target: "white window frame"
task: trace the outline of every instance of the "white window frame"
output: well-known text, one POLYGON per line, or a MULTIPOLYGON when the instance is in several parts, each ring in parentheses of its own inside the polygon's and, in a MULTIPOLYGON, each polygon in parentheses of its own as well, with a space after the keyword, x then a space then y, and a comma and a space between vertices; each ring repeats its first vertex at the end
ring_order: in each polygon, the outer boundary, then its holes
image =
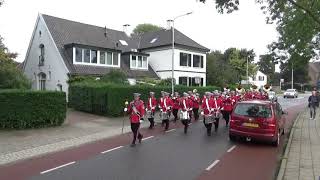
POLYGON ((181 67, 188 68, 192 68, 193 66, 193 54, 189 52, 180 51, 179 54, 179 66, 181 67), (188 62, 189 62, 187 58, 187 65, 185 65, 187 66, 181 65, 181 53, 186 54, 189 56, 190 55, 191 55, 190 59, 191 57, 191 63, 189 66, 188 62))
POLYGON ((148 70, 148 58, 147 56, 139 55, 132 55, 131 53, 130 58, 130 69, 135 69, 144 70, 148 70), (141 56, 142 60, 142 67, 138 67, 138 60, 139 58, 137 57, 141 56), (132 60, 132 56, 136 56, 136 66, 133 66, 132 60), (147 58, 146 59, 146 67, 143 67, 143 57, 147 58))
POLYGON ((192 66, 191 67, 199 69, 203 69, 204 67, 204 56, 199 54, 193 53, 191 59, 192 66), (194 56, 199 56, 200 58, 200 65, 199 63, 200 66, 199 67, 195 66, 194 65, 194 56), (202 56, 202 61, 203 67, 201 67, 201 58, 202 56))
MULTIPOLYGON (((120 68, 121 60, 121 54, 120 52, 116 52, 118 53, 118 65, 114 65, 113 58, 113 56, 115 52, 107 51, 93 50, 89 49, 90 51, 90 63, 84 62, 84 49, 87 49, 85 48, 81 48, 83 50, 81 51, 82 57, 82 62, 76 62, 76 48, 80 48, 81 47, 73 47, 73 64, 78 65, 83 65, 96 66, 111 67, 120 68), (100 62, 100 53, 103 52, 111 52, 112 54, 112 65, 102 64, 100 62), (92 63, 92 55, 91 57, 92 51, 97 51, 97 63, 92 63)), ((104 62, 107 63, 107 61, 104 62)))

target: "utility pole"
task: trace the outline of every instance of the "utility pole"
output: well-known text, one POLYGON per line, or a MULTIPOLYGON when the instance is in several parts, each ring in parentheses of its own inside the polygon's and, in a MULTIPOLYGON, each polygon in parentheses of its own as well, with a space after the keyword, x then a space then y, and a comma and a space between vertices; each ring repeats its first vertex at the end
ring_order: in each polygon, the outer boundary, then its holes
POLYGON ((247 65, 246 74, 247 86, 249 83, 249 76, 248 69, 249 71, 248 59, 248 55, 247 57, 247 65))
POLYGON ((293 89, 293 81, 294 83, 293 78, 293 63, 291 63, 291 67, 292 65, 291 70, 292 70, 291 73, 292 82, 291 83, 291 89, 293 89))

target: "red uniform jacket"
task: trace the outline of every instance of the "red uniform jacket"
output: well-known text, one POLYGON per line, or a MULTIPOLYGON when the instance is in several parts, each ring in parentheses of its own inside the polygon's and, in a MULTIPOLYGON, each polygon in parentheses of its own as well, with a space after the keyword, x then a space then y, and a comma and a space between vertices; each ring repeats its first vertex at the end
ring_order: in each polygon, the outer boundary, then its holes
POLYGON ((214 102, 212 98, 207 99, 205 96, 202 101, 202 107, 204 114, 204 115, 208 115, 210 114, 210 110, 214 107, 214 102))
POLYGON ((224 99, 223 103, 223 107, 225 111, 231 112, 233 108, 233 103, 231 98, 229 96, 228 98, 224 99))
POLYGON ((172 107, 172 101, 168 96, 167 98, 163 98, 162 101, 161 103, 160 101, 160 107, 164 113, 165 112, 170 111, 170 110, 172 107))
POLYGON ((201 100, 200 99, 200 98, 192 96, 190 99, 191 99, 192 104, 192 108, 194 108, 198 109, 200 105, 201 100))
POLYGON ((137 100, 139 101, 134 101, 130 102, 130 103, 127 108, 127 112, 130 116, 130 119, 131 123, 139 123, 141 118, 144 116, 145 112, 144 102, 141 100, 137 100))
POLYGON ((222 100, 219 98, 212 98, 213 102, 213 108, 218 109, 222 108, 222 100))
POLYGON ((155 112, 156 106, 157 106, 157 102, 156 98, 152 97, 154 98, 149 97, 147 103, 147 109, 153 111, 151 112, 155 112))
POLYGON ((181 110, 184 111, 189 111, 189 109, 190 109, 192 105, 190 100, 187 98, 181 98, 180 105, 181 110))
POLYGON ((174 109, 179 109, 180 107, 180 100, 181 102, 180 98, 176 97, 173 97, 172 100, 173 105, 172 103, 173 110, 174 109))

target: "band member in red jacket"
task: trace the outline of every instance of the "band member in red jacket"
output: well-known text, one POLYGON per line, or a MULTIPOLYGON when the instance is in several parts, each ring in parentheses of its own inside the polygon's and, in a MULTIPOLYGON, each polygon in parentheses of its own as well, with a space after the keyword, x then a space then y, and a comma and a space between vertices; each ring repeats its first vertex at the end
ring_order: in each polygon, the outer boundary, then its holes
POLYGON ((155 97, 154 96, 155 93, 154 92, 150 92, 150 95, 147 102, 147 116, 149 117, 147 117, 150 123, 149 129, 152 129, 154 126, 154 116, 157 104, 157 101, 155 97))
POLYGON ((212 118, 213 114, 213 99, 211 98, 212 94, 213 93, 207 92, 205 92, 205 96, 203 97, 202 104, 202 110, 201 114, 203 115, 203 122, 205 126, 207 129, 207 135, 210 136, 211 136, 211 132, 213 120, 212 118))
POLYGON ((172 107, 172 111, 174 118, 174 122, 176 122, 178 118, 178 112, 180 108, 180 96, 178 92, 175 92, 175 93, 172 99, 172 104, 173 102, 172 107))
POLYGON ((198 112, 201 101, 201 100, 198 93, 194 93, 196 94, 193 94, 192 98, 191 96, 192 108, 193 112, 195 121, 197 121, 199 118, 199 112, 198 112))
POLYGON ((133 133, 133 138, 131 146, 135 146, 137 135, 138 137, 139 143, 141 143, 143 136, 139 131, 140 124, 140 120, 142 120, 145 113, 144 101, 140 100, 140 94, 138 93, 134 93, 134 100, 130 102, 131 103, 127 105, 129 106, 123 110, 129 114, 129 116, 131 124, 131 129, 133 133))
POLYGON ((184 133, 186 134, 187 132, 190 120, 189 111, 191 107, 190 100, 188 99, 188 95, 187 93, 183 93, 183 97, 181 99, 181 104, 180 102, 181 109, 181 113, 180 117, 181 121, 184 126, 184 133))
POLYGON ((222 102, 221 98, 219 98, 219 93, 214 93, 212 97, 213 97, 213 107, 214 113, 213 111, 215 119, 214 123, 215 127, 215 132, 217 132, 219 126, 220 114, 221 114, 222 102))
POLYGON ((233 107, 233 103, 232 99, 229 95, 225 95, 227 96, 225 97, 222 104, 223 110, 221 111, 224 119, 225 119, 226 125, 227 126, 228 126, 231 112, 232 112, 233 107))
POLYGON ((169 97, 169 93, 165 92, 163 98, 161 103, 160 101, 160 111, 161 111, 160 113, 162 121, 162 125, 166 124, 165 125, 165 130, 168 130, 169 126, 169 114, 171 110, 172 101, 171 100, 169 97))

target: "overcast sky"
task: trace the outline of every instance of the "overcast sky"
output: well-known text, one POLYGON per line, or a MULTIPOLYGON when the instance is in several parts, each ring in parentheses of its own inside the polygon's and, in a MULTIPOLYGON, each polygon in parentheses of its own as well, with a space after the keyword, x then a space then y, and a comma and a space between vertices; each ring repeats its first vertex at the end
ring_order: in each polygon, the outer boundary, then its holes
POLYGON ((17 60, 20 62, 24 60, 25 56, 38 13, 46 14, 76 21, 119 30, 123 30, 122 24, 131 24, 131 31, 137 24, 144 23, 150 23, 165 27, 167 25, 166 20, 190 11, 195 12, 191 15, 178 19, 175 24, 175 27, 194 40, 210 49, 223 51, 230 47, 255 49, 257 56, 268 52, 267 45, 277 39, 277 33, 274 25, 266 25, 265 21, 265 17, 253 0, 241 0, 240 11, 230 14, 217 14, 213 0, 208 0, 206 4, 200 3, 195 0, 92 0, 88 1, 82 0, 6 0, 0 10, 0 35, 6 40, 4 41, 10 51, 19 53, 17 60))

